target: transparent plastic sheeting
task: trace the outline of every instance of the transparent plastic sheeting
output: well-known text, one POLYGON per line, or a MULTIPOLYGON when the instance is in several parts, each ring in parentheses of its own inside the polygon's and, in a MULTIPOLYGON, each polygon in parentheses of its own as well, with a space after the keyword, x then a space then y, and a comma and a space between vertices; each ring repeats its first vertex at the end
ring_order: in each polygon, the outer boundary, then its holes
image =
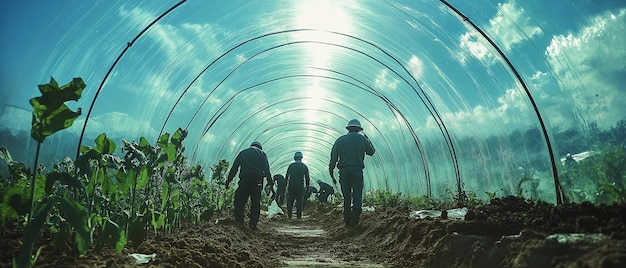
POLYGON ((2 1, 2 102, 0 118, 3 134, 0 146, 9 148, 17 160, 31 162, 36 146, 29 137, 31 109, 28 99, 40 95, 36 86, 55 78, 61 86, 75 77, 83 77, 87 86, 80 101, 69 104, 84 111, 72 127, 46 139, 41 162, 61 161, 65 156, 75 156, 79 144, 92 146, 94 138, 103 132, 121 145, 121 139, 138 140, 142 135, 154 144, 160 134, 182 128, 190 131, 185 143, 190 162, 200 162, 206 170, 221 159, 231 160, 254 140, 260 141, 269 157, 272 173, 285 173, 295 151, 302 151, 313 180, 329 181, 328 164, 331 147, 350 119, 359 119, 378 152, 365 160, 365 190, 387 189, 406 194, 446 198, 462 189, 486 199, 486 191, 513 195, 521 177, 532 176, 536 179, 536 198, 552 202, 556 201, 555 172, 566 153, 558 149, 563 141, 553 138, 560 131, 572 129, 584 132, 590 123, 606 129, 624 119, 626 72, 626 1, 447 1, 424 0, 396 1, 196 1, 110 1, 2 1))

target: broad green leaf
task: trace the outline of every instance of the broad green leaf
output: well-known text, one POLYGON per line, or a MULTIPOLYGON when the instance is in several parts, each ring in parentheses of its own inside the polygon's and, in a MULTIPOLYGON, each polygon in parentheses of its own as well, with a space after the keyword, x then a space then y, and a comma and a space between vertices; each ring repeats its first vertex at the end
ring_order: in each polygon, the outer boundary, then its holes
POLYGON ((188 133, 187 131, 182 129, 183 128, 178 128, 177 131, 172 134, 171 139, 171 143, 172 143, 178 147, 182 147, 182 143, 183 141, 186 137, 188 133))
POLYGON ((169 138, 170 134, 169 133, 165 133, 159 137, 159 139, 157 143, 158 147, 162 148, 163 149, 167 149, 169 142, 169 138))
POLYGON ((46 178, 45 175, 41 174, 36 176, 36 180, 34 196, 34 200, 36 201, 45 196, 46 195, 45 188, 45 182, 46 178))
POLYGON ((104 240, 103 243, 106 242, 113 246, 117 253, 121 253, 123 249, 126 244, 126 237, 123 228, 120 228, 118 224, 109 219, 105 222, 104 229, 99 238, 100 239, 104 240))
POLYGON ((90 148, 90 147, 84 147, 88 149, 83 150, 81 146, 81 154, 76 160, 74 163, 79 170, 81 174, 86 174, 90 177, 92 172, 91 169, 91 165, 90 160, 92 160, 100 158, 100 154, 96 151, 95 150, 90 148))
POLYGON ((31 137, 42 144, 46 137, 60 130, 70 127, 74 121, 81 113, 80 108, 75 112, 70 109, 64 102, 72 100, 77 101, 81 96, 83 90, 86 86, 81 78, 74 78, 72 82, 60 88, 52 77, 50 83, 38 86, 42 96, 29 99, 33 108, 31 130, 31 137))
POLYGON ((79 148, 80 153, 83 154, 84 154, 89 151, 93 149, 92 148, 88 146, 83 145, 82 144, 79 148))
POLYGON ((102 133, 97 137, 95 141, 96 145, 95 150, 101 154, 112 154, 115 152, 116 146, 115 142, 107 137, 105 133, 102 133))
POLYGON ((47 137, 62 129, 68 128, 72 125, 74 121, 81 113, 80 109, 76 112, 70 110, 68 106, 62 103, 57 109, 51 111, 45 106, 39 104, 40 99, 34 98, 31 100, 31 104, 34 108, 31 127, 31 137, 39 143, 43 143, 46 137, 47 137))
POLYGON ((181 190, 179 189, 175 189, 171 192, 170 196, 170 200, 173 201, 172 203, 178 204, 177 200, 179 200, 181 194, 181 190))
POLYGON ((72 100, 76 101, 80 99, 83 90, 86 86, 82 78, 75 78, 69 83, 59 88, 57 83, 54 78, 51 77, 50 83, 46 84, 38 85, 38 87, 43 96, 51 99, 50 102, 54 102, 59 103, 67 101, 72 100))
POLYGON ((89 221, 89 215, 87 210, 79 203, 75 200, 70 199, 62 198, 59 203, 59 209, 60 213, 64 216, 72 227, 73 227, 77 234, 76 236, 77 248, 81 255, 86 255, 91 244, 92 240, 92 236, 91 227, 89 221))
POLYGON ((0 214, 2 218, 3 223, 9 221, 7 220, 16 218, 21 215, 27 215, 30 211, 30 188, 28 185, 26 180, 20 180, 10 188, 4 193, 2 205, 3 209, 0 210, 0 214))
POLYGON ((166 197, 168 196, 170 188, 170 185, 167 183, 165 183, 162 188, 161 191, 161 210, 164 210, 168 201, 169 201, 166 197))
POLYGON ((32 252, 35 242, 39 238, 41 230, 45 223, 46 218, 54 204, 54 200, 51 200, 45 204, 35 215, 28 223, 24 231, 22 241, 22 245, 17 263, 19 267, 31 267, 31 260, 32 252))
POLYGON ((140 172, 138 177, 137 175, 137 183, 136 190, 142 189, 148 184, 150 177, 148 173, 148 166, 142 166, 140 172))
POLYGON ((107 197, 109 193, 113 193, 117 191, 117 190, 113 182, 111 177, 107 171, 106 169, 99 169, 99 170, 101 174, 101 185, 102 193, 107 197))
POLYGON ((139 145, 141 148, 145 148, 149 146, 150 144, 146 138, 142 136, 140 139, 139 145))
POLYGON ((129 191, 135 180, 136 174, 136 170, 137 169, 133 168, 127 171, 127 173, 124 173, 120 171, 117 171, 115 176, 118 182, 119 187, 118 189, 122 194, 123 195, 128 195, 129 191))
POLYGON ((172 161, 176 160, 177 154, 177 147, 173 144, 169 144, 167 148, 167 155, 168 159, 166 159, 170 162, 174 162, 172 161))
POLYGON ((155 231, 161 229, 164 225, 165 222, 164 221, 165 218, 160 212, 156 211, 152 211, 152 219, 151 223, 155 231))
POLYGON ((46 175, 45 193, 51 194, 52 188, 55 182, 59 181, 61 183, 82 191, 86 191, 85 185, 79 180, 75 177, 71 176, 68 172, 52 172, 46 175))

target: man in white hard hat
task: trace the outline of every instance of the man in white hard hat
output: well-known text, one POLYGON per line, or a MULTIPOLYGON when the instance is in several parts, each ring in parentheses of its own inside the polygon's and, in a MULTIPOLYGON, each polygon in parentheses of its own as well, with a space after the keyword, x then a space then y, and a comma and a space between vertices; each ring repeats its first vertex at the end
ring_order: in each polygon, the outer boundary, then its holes
POLYGON ((336 181, 334 174, 334 170, 336 166, 339 170, 339 181, 341 186, 341 190, 344 198, 343 211, 344 222, 347 227, 358 225, 362 209, 362 200, 364 181, 363 177, 364 159, 366 154, 370 156, 374 155, 375 149, 367 135, 358 133, 364 130, 357 119, 351 119, 346 127, 349 132, 336 140, 332 148, 329 166, 329 173, 335 185, 336 181))
POLYGON ((243 150, 238 154, 233 163, 227 178, 226 183, 227 188, 239 170, 239 180, 238 187, 235 191, 234 198, 234 212, 235 222, 242 225, 244 224, 244 211, 248 198, 251 198, 249 227, 253 230, 258 230, 257 224, 259 220, 260 210, 261 193, 263 188, 263 178, 267 178, 267 185, 272 186, 273 182, 270 172, 268 159, 266 153, 262 150, 262 146, 260 142, 254 141, 249 148, 243 150))
POLYGON ((294 162, 290 164, 285 175, 287 182, 287 214, 289 218, 292 218, 293 206, 295 201, 296 209, 296 215, 297 219, 301 219, 305 192, 309 190, 310 182, 309 171, 307 165, 301 162, 303 157, 302 152, 296 152, 294 155, 294 162))

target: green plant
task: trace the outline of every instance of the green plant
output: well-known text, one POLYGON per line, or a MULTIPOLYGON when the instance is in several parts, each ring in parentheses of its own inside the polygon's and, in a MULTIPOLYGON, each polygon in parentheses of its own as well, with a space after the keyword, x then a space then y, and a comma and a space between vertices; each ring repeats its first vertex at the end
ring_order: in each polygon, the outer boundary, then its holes
POLYGON ((603 179, 599 181, 599 186, 597 190, 597 200, 603 203, 611 203, 626 204, 626 172, 624 171, 626 168, 626 154, 624 151, 623 147, 619 146, 613 150, 608 150, 604 151, 602 161, 603 159, 603 168, 602 168, 604 175, 603 179))
POLYGON ((497 190, 493 192, 485 191, 485 193, 488 197, 491 200, 496 198, 496 194, 498 190, 497 190))
POLYGON ((476 193, 465 190, 464 183, 461 188, 462 189, 460 193, 452 191, 450 187, 446 188, 446 192, 448 196, 446 204, 441 204, 441 208, 460 207, 474 207, 481 204, 484 204, 483 200, 477 197, 476 193))
MULTIPOLYGON (((81 112, 79 108, 75 113, 64 103, 71 100, 78 101, 86 85, 81 78, 75 78, 68 84, 60 87, 52 77, 48 84, 38 85, 41 96, 30 99, 33 110, 31 130, 31 137, 38 143, 31 177, 29 198, 30 202, 26 230, 23 237, 20 256, 17 263, 18 267, 30 267, 36 260, 31 257, 35 241, 44 225, 48 212, 54 208, 58 209, 60 213, 64 213, 70 216, 74 216, 83 212, 83 207, 69 199, 48 198, 35 217, 36 205, 36 196, 37 182, 44 179, 38 174, 37 169, 41 147, 46 138, 60 130, 70 127, 81 112)), ((90 241, 90 232, 84 228, 84 224, 71 221, 72 227, 80 231, 77 237, 80 252, 85 253, 90 241)), ((56 176, 50 179, 55 180, 56 176)))
MULTIPOLYGON (((35 255, 32 254, 35 243, 44 233, 52 239, 50 243, 54 246, 65 246, 72 237, 80 255, 86 255, 90 246, 95 244, 95 251, 107 245, 114 247, 117 252, 122 252, 128 241, 135 247, 139 246, 146 237, 149 229, 166 232, 174 230, 183 223, 196 223, 200 220, 207 220, 215 213, 220 213, 232 206, 233 190, 226 189, 223 184, 225 173, 228 168, 228 161, 222 160, 212 167, 213 173, 211 180, 207 180, 201 165, 188 165, 183 144, 187 131, 180 128, 172 134, 164 133, 153 147, 143 136, 138 143, 123 140, 122 156, 116 156, 117 144, 103 133, 96 138, 94 147, 82 146, 75 161, 69 158, 60 163, 54 164, 53 170, 45 173, 43 168, 31 171, 22 163, 13 160, 7 149, 0 149, 0 157, 7 163, 10 177, 2 179, 0 221, 3 231, 8 222, 24 221, 13 226, 25 226, 21 252, 14 266, 28 267, 34 264, 43 246, 38 248, 35 255), (92 240, 95 232, 97 240, 92 240)), ((35 161, 37 167, 40 147, 46 137, 70 125, 81 111, 73 112, 61 101, 78 99, 85 84, 78 77, 68 85, 59 88, 53 78, 49 84, 39 86, 43 96, 31 99, 34 109, 31 135, 38 143, 35 161)))
POLYGON ((408 207, 415 210, 428 209, 434 209, 440 206, 442 203, 438 201, 433 198, 426 196, 408 196, 404 195, 400 192, 394 193, 389 189, 379 189, 377 190, 371 190, 365 193, 363 197, 363 201, 364 205, 371 206, 397 207, 402 206, 408 207))
POLYGON ((598 204, 611 204, 615 203, 622 204, 626 203, 626 171, 626 154, 621 146, 613 146, 607 145, 600 151, 590 152, 590 156, 571 165, 566 165, 560 175, 562 185, 566 195, 574 202, 580 202, 589 201, 598 204))
POLYGON ((226 176, 229 166, 229 161, 222 159, 211 167, 212 173, 211 179, 207 185, 212 190, 209 195, 202 195, 206 198, 201 199, 201 205, 207 208, 203 213, 203 218, 210 218, 210 216, 216 213, 219 215, 225 211, 232 207, 234 198, 234 190, 225 187, 226 176))

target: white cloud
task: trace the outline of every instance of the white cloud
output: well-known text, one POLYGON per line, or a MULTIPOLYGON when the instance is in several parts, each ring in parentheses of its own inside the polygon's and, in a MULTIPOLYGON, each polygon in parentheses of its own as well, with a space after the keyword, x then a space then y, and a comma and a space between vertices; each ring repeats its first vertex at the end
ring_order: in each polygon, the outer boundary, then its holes
POLYGON ((416 80, 420 80, 423 74, 423 61, 418 57, 414 55, 413 55, 409 61, 409 68, 408 68, 411 73, 416 80))
MULTIPOLYGON (((456 133, 460 135, 477 136, 487 136, 499 133, 504 129, 515 129, 531 125, 533 119, 525 95, 517 89, 508 89, 503 96, 498 97, 498 105, 494 107, 487 107, 482 105, 478 105, 468 110, 463 110, 456 112, 446 112, 440 113, 443 121, 446 125, 446 128, 452 133, 456 133), (526 118, 519 115, 529 115, 526 118)), ((425 130, 431 133, 437 133, 439 128, 437 123, 431 115, 427 119, 425 130)))
MULTIPOLYGON (((488 36, 497 43, 502 44, 505 51, 510 51, 518 44, 535 37, 541 36, 543 32, 540 27, 533 25, 531 18, 524 10, 512 2, 498 4, 499 9, 495 16, 489 20, 489 24, 482 29, 488 36)), ((477 36, 477 33, 473 33, 467 32, 460 37, 460 47, 468 51, 477 59, 488 65, 495 63, 497 55, 491 52, 491 45, 481 36, 477 36)), ((459 55, 459 61, 464 64, 467 58, 463 55, 459 55)))
POLYGON ((375 87, 376 89, 387 90, 385 89, 395 90, 399 81, 391 76, 389 75, 388 70, 384 69, 376 76, 375 81, 375 87))
POLYGON ((522 94, 519 90, 515 89, 509 89, 505 91, 505 95, 498 98, 498 103, 501 105, 496 109, 503 115, 507 115, 503 118, 515 117, 513 115, 521 113, 524 114, 528 113, 529 105, 526 101, 526 94, 522 94))
MULTIPOLYGON (((626 9, 621 9, 591 18, 588 25, 583 26, 577 31, 553 37, 551 44, 546 49, 546 59, 553 67, 553 72, 549 73, 538 71, 531 75, 528 82, 536 100, 541 100, 542 116, 549 118, 551 125, 564 126, 570 123, 574 114, 582 114, 587 122, 597 122, 601 128, 614 126, 616 121, 624 119, 626 98, 626 45, 626 35, 624 25, 626 25, 626 9), (558 81, 562 83, 562 94, 572 99, 565 99, 561 96, 545 90, 552 75, 556 75, 558 81)), ((493 122, 498 122, 498 128, 514 128, 535 124, 534 112, 529 111, 530 107, 525 93, 515 89, 507 89, 504 95, 500 96, 496 107, 478 106, 471 109, 457 112, 443 112, 442 116, 448 128, 453 131, 472 131, 478 134, 489 135, 498 130, 493 127, 493 122), (520 115, 529 115, 521 119, 520 115)), ((461 45, 472 53, 475 57, 483 62, 489 62, 489 50, 476 38, 467 32, 461 39, 461 45)), ((512 6, 503 3, 502 10, 508 10, 509 17, 516 18, 520 17, 512 6)), ((428 118, 426 127, 430 131, 437 130, 438 126, 434 118, 428 118)), ((508 46, 512 47, 525 40, 510 36, 508 46)), ((536 36, 542 33, 527 25, 523 31, 536 36)))
MULTIPOLYGON (((469 32, 464 34, 460 37, 460 47, 465 50, 469 51, 477 60, 491 62, 495 59, 487 47, 481 42, 482 38, 480 39, 475 35, 469 32)), ((467 59, 461 52, 459 56, 460 60, 459 61, 464 64, 467 59)))
MULTIPOLYGON (((152 95, 156 96, 146 109, 156 108, 166 98, 170 98, 174 102, 174 98, 178 98, 178 94, 182 94, 183 87, 199 73, 214 59, 221 54, 223 50, 220 39, 229 33, 219 26, 206 23, 193 23, 188 22, 177 25, 160 23, 153 25, 144 37, 152 40, 153 44, 164 54, 157 57, 166 61, 160 63, 168 68, 152 67, 149 78, 140 80, 141 84, 128 88, 133 91, 137 88, 150 88, 152 95), (171 79, 184 79, 182 83, 174 83, 171 79)), ((207 95, 210 89, 205 83, 201 76, 184 95, 176 110, 184 110, 195 109, 207 95)), ((157 16, 138 8, 127 10, 122 8, 119 12, 121 17, 128 20, 141 29, 150 23, 157 16)), ((241 55, 236 55, 236 61, 245 58, 241 55)), ((222 102, 214 99, 209 102, 222 102)))
POLYGON ((583 114, 586 121, 595 121, 602 127, 613 126, 617 121, 625 117, 624 103, 626 103, 626 59, 626 33, 626 9, 620 9, 615 11, 606 13, 590 19, 588 24, 577 31, 553 37, 551 43, 546 49, 547 60, 562 83, 563 94, 571 97, 573 103, 560 102, 560 106, 551 107, 551 114, 574 112, 583 114))
POLYGON ((495 17, 489 21, 489 25, 486 30, 491 36, 495 36, 499 42, 503 42, 505 50, 509 51, 516 45, 534 37, 541 36, 543 32, 540 27, 533 25, 532 17, 527 14, 521 7, 517 6, 515 2, 499 3, 498 5, 499 9, 495 17))

